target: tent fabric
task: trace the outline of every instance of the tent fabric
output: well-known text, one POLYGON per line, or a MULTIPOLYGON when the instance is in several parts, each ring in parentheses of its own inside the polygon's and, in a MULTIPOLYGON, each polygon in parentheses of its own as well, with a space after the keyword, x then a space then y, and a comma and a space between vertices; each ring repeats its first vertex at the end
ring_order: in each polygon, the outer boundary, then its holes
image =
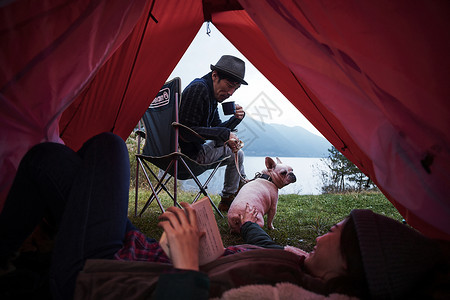
POLYGON ((75 149, 80 148, 85 139, 104 131, 111 131, 126 139, 155 96, 187 49, 197 33, 203 22, 203 13, 200 1, 195 5, 188 5, 173 1, 167 1, 161 6, 148 1, 142 15, 132 33, 111 58, 97 73, 95 77, 70 107, 63 113, 60 124, 62 138, 66 144, 75 149), (156 18, 157 23, 149 16, 150 12, 156 18), (95 120, 95 124, 91 124, 91 120, 95 120))
MULTIPOLYGON (((110 1, 65 1, 61 0, 45 1, 31 1, 7 1, 0 9, 0 147, 0 209, 3 205, 21 158, 35 144, 46 141, 60 142, 58 122, 62 113, 72 102, 76 96, 94 76, 98 70, 108 59, 129 35, 141 15, 145 0, 123 1, 118 0, 110 1)), ((85 125, 89 127, 90 120, 85 120, 85 125)), ((83 132, 79 134, 85 136, 83 132)))
POLYGON ((0 164, 0 206, 3 203, 20 159, 31 146, 42 141, 64 142, 76 151, 87 138, 103 131, 111 131, 126 139, 195 36, 205 19, 210 20, 292 103, 330 142, 372 179, 411 225, 431 237, 450 239, 450 198, 446 194, 450 165, 449 149, 450 121, 449 88, 446 83, 450 70, 450 37, 449 2, 445 1, 344 1, 241 0, 199 1, 154 0, 112 1, 103 0, 70 2, 58 0, 39 1, 9 1, 0 8, 0 40, 2 47, 0 55, 0 164))
MULTIPOLYGON (((446 183, 450 182, 448 172, 450 166, 449 147, 450 121, 449 88, 445 81, 450 70, 448 55, 450 48, 448 11, 450 7, 449 2, 435 1, 430 2, 390 1, 365 2, 355 1, 341 1, 337 4, 330 1, 262 1, 255 5, 250 1, 239 1, 265 35, 279 58, 298 78, 302 78, 305 83, 317 97, 333 114, 340 123, 331 125, 338 136, 345 131, 350 137, 342 137, 346 147, 340 149, 345 156, 348 151, 356 157, 355 163, 372 178, 410 224, 425 231, 430 235, 437 234, 436 229, 448 234, 450 229, 450 214, 446 183), (361 151, 368 157, 360 156, 361 151), (431 227, 425 228, 427 222, 431 227)), ((293 99, 293 103, 301 110, 302 104, 293 99)))

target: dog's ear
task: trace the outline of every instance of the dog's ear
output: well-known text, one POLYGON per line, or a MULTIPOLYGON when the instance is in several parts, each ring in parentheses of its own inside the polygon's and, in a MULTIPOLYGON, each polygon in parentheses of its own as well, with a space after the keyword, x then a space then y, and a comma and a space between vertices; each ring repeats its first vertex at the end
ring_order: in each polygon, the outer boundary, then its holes
POLYGON ((276 167, 276 163, 275 162, 272 158, 268 157, 265 158, 265 163, 266 167, 268 170, 273 169, 276 167))
POLYGON ((277 164, 282 164, 281 160, 277 157, 276 156, 277 164))

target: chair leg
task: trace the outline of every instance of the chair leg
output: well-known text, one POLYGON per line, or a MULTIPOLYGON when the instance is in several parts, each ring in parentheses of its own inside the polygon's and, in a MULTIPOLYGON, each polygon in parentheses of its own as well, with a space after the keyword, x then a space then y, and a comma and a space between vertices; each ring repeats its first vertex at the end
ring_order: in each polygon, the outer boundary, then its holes
POLYGON ((149 185, 152 190, 152 194, 148 199, 140 213, 139 216, 141 216, 149 206, 155 199, 161 210, 163 212, 165 211, 160 200, 157 196, 163 189, 167 194, 173 201, 175 205, 181 208, 181 205, 177 202, 175 197, 172 194, 167 187, 168 183, 172 177, 168 172, 172 165, 174 161, 171 162, 163 174, 161 178, 158 178, 158 176, 149 166, 146 161, 142 161, 144 167, 142 167, 146 178, 149 185), (146 170, 148 170, 157 181, 157 185, 153 186, 149 178, 148 174, 146 170))
MULTIPOLYGON (((212 206, 220 216, 221 217, 223 218, 224 217, 220 210, 217 207, 212 200, 208 192, 207 191, 207 184, 209 183, 210 179, 208 176, 208 180, 203 184, 201 189, 197 194, 192 203, 192 204, 196 202, 200 197, 202 193, 202 189, 204 192, 204 196, 207 196, 209 199, 212 206)), ((201 184, 199 180, 197 184, 201 184)))
POLYGON ((177 202, 176 195, 176 189, 174 189, 174 194, 171 193, 167 187, 167 185, 171 178, 175 177, 171 175, 167 172, 175 162, 175 160, 172 160, 172 161, 166 169, 163 174, 161 178, 157 178, 159 177, 147 166, 147 167, 154 177, 158 182, 158 183, 155 189, 157 190, 157 195, 163 189, 172 200, 174 204, 180 208, 181 208, 181 205, 177 202), (168 176, 165 182, 164 183, 162 182, 166 175, 168 176))
POLYGON ((208 193, 207 194, 206 196, 209 198, 211 204, 216 211, 222 219, 223 218, 224 218, 223 214, 221 212, 214 203, 208 193))
MULTIPOLYGON (((207 195, 207 186, 212 179, 215 174, 219 168, 223 164, 218 164, 213 170, 203 185, 203 189, 205 192, 205 196, 208 196, 210 199, 209 195, 207 195)), ((220 211, 212 201, 210 198, 211 204, 221 217, 223 217, 222 213, 220 211)), ((202 190, 200 190, 197 194, 193 202, 197 201, 201 194, 202 190)))
POLYGON ((203 189, 200 189, 200 190, 197 194, 193 202, 197 201, 204 189, 205 193, 207 189, 207 186, 212 179, 215 174, 221 165, 222 164, 218 164, 213 170, 203 185, 202 184, 203 189))
MULTIPOLYGON (((155 188, 154 187, 155 192, 152 192, 152 194, 147 201, 139 216, 142 216, 143 213, 148 207, 155 199, 155 194, 158 195, 160 194, 161 190, 164 190, 175 203, 175 199, 171 193, 167 188, 166 186, 172 177, 170 174, 165 180, 164 184, 163 182, 158 181, 158 183, 155 188)), ((161 202, 157 199, 158 204, 163 212, 164 212, 161 202)), ((180 209, 182 207, 181 206, 177 201, 176 204, 180 209)), ((152 172, 156 179, 158 177, 152 172)), ((164 179, 164 175, 161 179, 161 181, 164 179)))
POLYGON ((197 185, 200 191, 197 194, 197 195, 192 203, 195 203, 201 194, 207 196, 211 204, 216 211, 222 218, 224 217, 220 211, 216 206, 209 195, 206 189, 208 184, 212 178, 212 177, 217 170, 220 165, 220 164, 214 169, 212 173, 205 182, 205 184, 201 184, 201 183, 198 179, 193 173, 190 169, 186 162, 185 162, 183 158, 180 158, 180 160, 183 164, 186 169, 190 174, 192 178, 197 185))
POLYGON ((140 163, 145 176, 148 183, 152 191, 152 196, 149 198, 144 206, 139 215, 141 217, 144 212, 148 207, 153 200, 152 197, 154 196, 163 214, 165 211, 160 200, 157 195, 159 195, 158 194, 155 189, 151 183, 151 181, 147 173, 145 167, 148 168, 151 172, 154 176, 154 174, 149 167, 144 161, 139 160, 140 163))
POLYGON ((174 199, 174 197, 166 186, 172 177, 171 175, 167 173, 167 169, 163 174, 161 178, 157 178, 159 177, 153 172, 151 168, 148 167, 148 164, 147 167, 150 172, 155 179, 156 179, 158 183, 155 188, 155 189, 158 195, 162 189, 163 190, 164 190, 173 201, 174 199), (166 179, 165 182, 162 182, 165 177, 166 179), (168 175, 167 178, 166 177, 166 175, 168 175))
POLYGON ((135 200, 134 215, 136 218, 138 209, 137 210, 138 205, 138 201, 139 183, 139 162, 140 158, 137 157, 136 160, 136 172, 135 189, 135 200))

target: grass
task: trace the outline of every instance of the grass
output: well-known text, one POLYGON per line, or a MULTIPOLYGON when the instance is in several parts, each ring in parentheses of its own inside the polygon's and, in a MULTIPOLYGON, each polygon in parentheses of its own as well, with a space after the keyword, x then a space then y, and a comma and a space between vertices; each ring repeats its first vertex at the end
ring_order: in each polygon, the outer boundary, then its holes
MULTIPOLYGON (((400 221, 403 219, 395 208, 382 193, 370 193, 327 194, 319 195, 280 195, 278 205, 278 211, 274 221, 275 230, 266 230, 271 237, 280 245, 289 245, 301 248, 307 251, 311 251, 315 244, 315 239, 327 232, 331 226, 345 218, 353 208, 366 208, 400 221)), ((129 204, 129 219, 147 236, 159 239, 163 231, 157 225, 161 211, 156 203, 152 203, 142 217, 134 217, 135 192, 134 187, 135 182, 136 166, 134 155, 137 151, 138 145, 136 136, 133 132, 127 140, 131 165, 131 184, 129 204)), ((225 246, 242 244, 243 242, 239 235, 229 234, 227 219, 216 216, 218 225, 225 246)), ((150 195, 150 190, 146 189, 144 184, 145 180, 142 172, 140 172, 138 202, 139 212, 150 195)), ((195 194, 186 192, 180 192, 178 201, 192 202, 195 194)), ((166 208, 174 204, 164 192, 160 194, 163 205, 166 208)), ((220 195, 210 195, 217 206, 220 200, 220 195)), ((142 149, 143 143, 139 145, 142 149)))
MULTIPOLYGON (((272 238, 280 245, 289 245, 301 248, 307 251, 311 251, 315 244, 315 239, 327 232, 331 226, 345 218, 352 209, 361 208, 370 209, 377 213, 383 214, 399 221, 404 219, 382 193, 350 193, 345 194, 303 195, 280 195, 277 214, 274 221, 275 230, 265 229, 272 238)), ((163 231, 157 225, 157 218, 161 212, 157 204, 152 203, 142 217, 134 217, 135 190, 131 188, 130 193, 129 216, 132 223, 148 236, 158 239, 163 231)), ((225 213, 225 218, 215 217, 225 246, 242 244, 243 240, 237 235, 229 233, 227 221, 225 213)), ((140 189, 138 196, 138 205, 139 213, 151 192, 140 189)), ((181 192, 178 201, 191 202, 195 195, 187 192, 181 192)), ((169 198, 161 193, 162 203, 165 209, 173 204, 169 198)), ((220 200, 220 195, 211 195, 216 206, 220 200)))

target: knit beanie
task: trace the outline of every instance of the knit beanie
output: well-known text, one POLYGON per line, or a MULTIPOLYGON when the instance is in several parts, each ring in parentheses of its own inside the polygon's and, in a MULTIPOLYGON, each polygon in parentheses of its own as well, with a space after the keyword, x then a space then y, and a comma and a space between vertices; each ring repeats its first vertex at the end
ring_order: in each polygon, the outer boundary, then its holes
POLYGON ((420 289, 420 286, 416 286, 425 273, 436 265, 438 257, 438 249, 435 242, 427 238, 408 226, 390 218, 375 213, 370 210, 352 210, 350 215, 353 219, 355 225, 365 272, 370 292, 372 299, 404 299, 405 295, 412 292, 415 286, 420 289))

